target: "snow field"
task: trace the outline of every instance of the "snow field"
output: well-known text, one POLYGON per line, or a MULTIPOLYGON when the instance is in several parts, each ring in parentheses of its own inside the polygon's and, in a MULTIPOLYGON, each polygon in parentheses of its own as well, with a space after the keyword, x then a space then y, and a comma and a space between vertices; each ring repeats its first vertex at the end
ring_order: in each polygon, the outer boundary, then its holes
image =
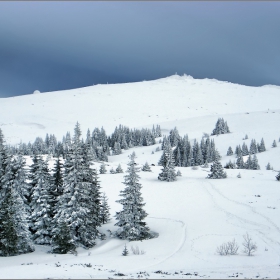
MULTIPOLYGON (((251 140, 255 139, 259 144, 263 137, 268 151, 256 154, 261 170, 226 170, 228 178, 219 180, 205 179, 210 169, 200 167, 196 170, 179 167, 182 174, 176 182, 163 182, 156 179, 162 167, 156 165, 163 151, 154 152, 161 144, 130 149, 117 156, 110 156, 106 168, 108 173, 99 175, 101 190, 107 194, 112 221, 102 226, 101 231, 107 235, 107 240, 97 240, 97 245, 90 250, 78 249, 78 255, 55 255, 46 253, 51 248, 47 246, 36 246, 36 251, 30 254, 0 259, 0 278, 74 278, 78 279, 105 278, 223 278, 235 277, 244 278, 280 278, 280 183, 274 179, 280 169, 280 152, 279 133, 280 113, 279 105, 280 91, 278 87, 268 86, 254 88, 209 79, 197 80, 187 76, 172 76, 155 81, 115 85, 101 85, 80 89, 3 99, 0 104, 1 124, 7 142, 14 143, 21 139, 25 141, 34 141, 36 136, 45 137, 46 132, 56 134, 59 138, 69 130, 72 136, 75 122, 79 121, 84 136, 87 129, 103 125, 108 136, 119 123, 138 128, 146 127, 151 128, 153 124, 159 124, 164 134, 168 135, 170 130, 176 126, 181 136, 188 134, 190 140, 198 139, 199 143, 204 132, 210 135, 218 118, 223 117, 228 124, 231 134, 210 137, 215 140, 215 144, 222 157, 221 161, 223 165, 230 160, 235 161, 235 156, 225 156, 229 145, 235 151, 236 145, 242 145, 244 141, 249 148, 251 140), (159 234, 158 238, 137 242, 129 242, 110 237, 108 230, 116 231, 114 214, 121 209, 121 205, 115 202, 119 199, 119 192, 125 187, 122 183, 124 174, 109 174, 112 166, 115 170, 119 163, 126 172, 128 157, 134 150, 137 157, 135 161, 141 166, 147 161, 151 166, 152 172, 140 172, 143 199, 146 204, 144 208, 148 214, 146 221, 151 230, 159 234), (235 239, 239 246, 239 254, 234 256, 220 256, 216 251, 218 245, 235 239), (250 258, 242 252, 243 235, 248 232, 259 248, 250 258), (129 248, 136 245, 146 253, 142 255, 133 255, 129 248), (131 253, 124 258, 121 254, 125 243, 131 253), (269 161, 275 170, 264 170, 269 161), (278 147, 270 148, 275 138, 278 147), (242 140, 247 133, 249 139, 242 140), (237 178, 237 173, 241 173, 241 179, 237 178), (116 276, 120 272, 125 276, 116 276), (91 268, 84 265, 91 263, 91 268), (13 114, 6 115, 12 110, 13 114)), ((100 162, 93 165, 99 171, 100 162)))

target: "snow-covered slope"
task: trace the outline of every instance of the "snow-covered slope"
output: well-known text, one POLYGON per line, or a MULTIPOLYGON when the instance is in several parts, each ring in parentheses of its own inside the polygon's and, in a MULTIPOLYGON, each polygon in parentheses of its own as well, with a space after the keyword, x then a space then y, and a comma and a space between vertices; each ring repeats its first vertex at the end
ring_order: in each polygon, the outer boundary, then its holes
MULTIPOLYGON (((196 137, 199 141, 204 132, 211 133, 218 118, 223 117, 228 123, 231 133, 226 135, 212 136, 221 155, 223 164, 230 159, 235 160, 234 156, 226 157, 226 151, 230 145, 234 150, 237 144, 242 145, 245 134, 250 138, 244 141, 248 146, 253 138, 259 143, 263 136, 268 151, 257 155, 262 170, 227 170, 228 178, 223 180, 206 180, 210 168, 179 168, 183 175, 177 181, 170 183, 157 180, 161 167, 153 165, 151 173, 140 172, 144 200, 146 204, 145 209, 149 214, 146 221, 151 230, 160 234, 158 238, 140 242, 128 242, 109 237, 107 230, 116 231, 114 215, 121 207, 116 201, 123 186, 123 174, 104 174, 99 176, 102 189, 108 196, 111 209, 112 220, 101 229, 107 236, 107 240, 98 242, 97 246, 87 251, 79 248, 77 256, 46 254, 50 247, 37 245, 35 253, 0 259, 0 278, 174 278, 226 278, 230 277, 249 278, 278 278, 280 273, 280 183, 274 179, 277 172, 264 169, 269 161, 275 170, 280 170, 280 132, 278 128, 280 121, 280 89, 276 86, 251 87, 207 79, 198 80, 188 76, 174 76, 161 79, 128 84, 100 85, 79 89, 30 95, 10 98, 0 100, 1 127, 8 143, 17 143, 21 139, 25 141, 33 141, 37 135, 45 138, 45 133, 54 133, 60 138, 67 131, 73 132, 74 125, 79 120, 84 136, 87 129, 103 126, 107 133, 111 133, 115 127, 120 124, 141 128, 159 124, 166 135, 176 125, 181 135, 187 133, 192 140, 196 137), (220 256, 215 249, 223 243, 234 239, 240 244, 239 254, 235 256, 220 256), (248 232, 259 248, 251 258, 242 252, 243 235, 248 232), (146 254, 125 256, 121 255, 125 242, 129 248, 137 245, 146 254), (279 147, 270 148, 274 138, 279 147), (240 171, 241 179, 236 177, 240 171)), ((154 152, 160 143, 153 146, 140 147, 125 151, 121 155, 109 157, 107 171, 120 163, 125 171, 129 154, 134 150, 137 157, 136 161, 140 165, 146 162, 157 165, 161 152, 154 152)), ((101 164, 95 163, 97 169, 101 164)))
POLYGON ((87 128, 91 129, 103 126, 107 133, 111 133, 116 125, 122 124, 131 127, 141 127, 163 122, 200 117, 229 114, 273 110, 278 108, 280 93, 279 87, 268 86, 264 87, 251 87, 208 79, 194 79, 187 75, 181 76, 176 75, 157 80, 123 84, 112 84, 98 85, 77 89, 28 95, 10 98, 0 99, 0 126, 6 136, 7 142, 18 143, 21 139, 25 142, 34 140, 36 136, 45 137, 46 133, 54 133, 59 139, 68 131, 72 131, 75 124, 78 120, 85 133, 87 128))

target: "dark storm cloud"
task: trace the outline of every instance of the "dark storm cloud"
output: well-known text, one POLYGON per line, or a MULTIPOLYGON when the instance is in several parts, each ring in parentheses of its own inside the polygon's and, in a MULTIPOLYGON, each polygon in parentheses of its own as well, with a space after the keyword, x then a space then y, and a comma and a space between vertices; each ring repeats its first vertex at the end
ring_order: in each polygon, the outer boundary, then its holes
POLYGON ((0 2, 0 96, 6 96, 30 93, 37 89, 41 91, 47 91, 79 87, 100 83, 114 83, 147 80, 167 76, 177 72, 181 74, 186 73, 197 78, 214 78, 249 85, 280 84, 280 58, 279 54, 280 44, 279 28, 280 24, 280 2, 103 2, 30 2, 0 2))

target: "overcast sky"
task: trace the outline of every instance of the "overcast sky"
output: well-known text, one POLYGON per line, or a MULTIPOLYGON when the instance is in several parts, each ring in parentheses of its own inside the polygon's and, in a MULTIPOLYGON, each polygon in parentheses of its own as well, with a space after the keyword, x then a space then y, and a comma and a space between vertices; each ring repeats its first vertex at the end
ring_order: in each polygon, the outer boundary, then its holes
POLYGON ((47 2, 32 1, 28 2, 0 2, 0 96, 4 97, 31 93, 35 90, 50 91, 82 87, 100 83, 118 83, 157 79, 177 73, 181 75, 185 73, 196 78, 213 78, 248 85, 280 84, 280 2, 156 2, 117 2, 113 1, 105 2, 47 2))

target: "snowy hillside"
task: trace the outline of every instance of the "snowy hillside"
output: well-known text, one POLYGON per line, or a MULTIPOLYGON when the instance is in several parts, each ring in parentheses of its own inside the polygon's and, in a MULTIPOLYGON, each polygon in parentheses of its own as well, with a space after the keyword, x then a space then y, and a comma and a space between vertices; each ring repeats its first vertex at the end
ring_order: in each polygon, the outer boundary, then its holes
POLYGON ((17 143, 21 140, 25 142, 34 141, 37 136, 45 137, 46 133, 53 133, 59 138, 68 131, 72 131, 75 124, 78 120, 85 134, 87 128, 104 127, 107 133, 111 133, 115 127, 121 123, 130 127, 137 127, 150 126, 155 123, 172 122, 172 126, 181 120, 206 117, 214 116, 208 125, 203 126, 204 119, 196 131, 211 129, 219 115, 224 116, 230 114, 265 111, 272 111, 278 109, 280 91, 279 87, 268 86, 260 87, 251 87, 208 79, 194 79, 189 76, 181 76, 175 75, 170 77, 157 80, 123 84, 110 84, 98 85, 77 89, 54 92, 34 94, 9 98, 1 99, 0 106, 1 117, 0 126, 6 137, 7 142, 17 143))
MULTIPOLYGON (((170 130, 176 126, 181 136, 187 133, 191 141, 197 138, 199 142, 204 132, 210 135, 218 118, 222 116, 227 122, 231 133, 212 137, 222 157, 221 161, 223 165, 230 160, 236 160, 235 155, 225 156, 230 145, 233 149, 244 142, 249 146, 252 139, 260 141, 263 137, 268 151, 257 154, 261 170, 230 169, 226 171, 229 178, 221 180, 211 180, 205 179, 211 168, 176 167, 183 175, 174 182, 162 182, 157 179, 162 167, 156 165, 163 151, 156 152, 156 148, 161 146, 157 137, 157 145, 129 149, 118 155, 109 157, 107 171, 121 163, 123 170, 127 170, 128 155, 135 151, 137 157, 136 161, 140 167, 147 161, 151 166, 152 172, 139 172, 146 212, 149 213, 146 222, 152 231, 158 233, 158 237, 150 240, 129 242, 109 236, 108 230, 116 231, 114 214, 121 209, 121 205, 116 202, 123 187, 123 174, 99 174, 100 186, 109 198, 111 221, 102 227, 100 231, 107 235, 107 240, 98 240, 96 246, 88 250, 79 248, 76 256, 72 254, 62 255, 48 254, 50 247, 37 245, 35 252, 18 256, 0 258, 0 278, 81 278, 85 279, 98 278, 212 278, 280 278, 280 182, 274 179, 280 169, 280 132, 278 128, 280 123, 280 87, 269 85, 261 87, 251 87, 208 79, 194 79, 189 76, 174 75, 159 80, 125 84, 109 84, 56 92, 40 93, 4 99, 0 99, 0 126, 8 144, 18 144, 20 140, 33 142, 37 136, 45 137, 46 133, 53 133, 60 139, 69 130, 72 135, 75 122, 80 122, 84 138, 87 130, 103 126, 108 134, 112 133, 115 127, 120 124, 135 128, 151 128, 153 124, 159 124, 163 134, 168 135, 170 130), (239 255, 222 256, 217 253, 217 246, 234 239, 239 244, 239 255), (253 256, 248 256, 242 252, 243 237, 247 232, 258 246, 253 256), (130 248, 137 245, 145 254, 121 256, 125 244, 130 248), (268 162, 273 166, 274 170, 265 170, 268 162), (278 147, 270 147, 275 139, 278 147), (248 139, 242 140, 247 133, 248 139), (236 178, 239 172, 242 178, 236 178)), ((99 170, 100 163, 95 163, 95 167, 99 170)))

